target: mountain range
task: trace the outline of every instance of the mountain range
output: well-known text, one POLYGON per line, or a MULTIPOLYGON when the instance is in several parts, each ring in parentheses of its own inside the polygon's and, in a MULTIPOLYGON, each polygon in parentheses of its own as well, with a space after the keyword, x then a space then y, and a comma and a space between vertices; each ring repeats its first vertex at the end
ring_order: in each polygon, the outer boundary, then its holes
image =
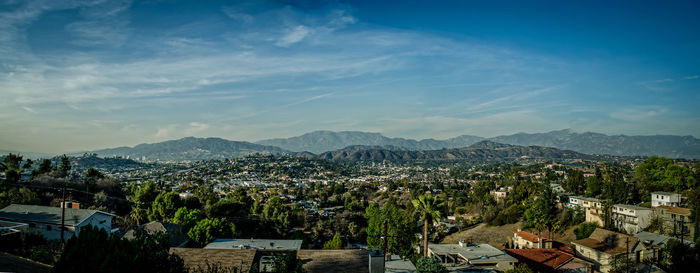
POLYGON ((328 131, 318 131, 305 134, 297 137, 262 140, 256 143, 260 144, 274 146, 293 152, 308 151, 316 154, 336 150, 355 145, 380 146, 390 146, 404 148, 408 150, 420 151, 459 148, 466 147, 480 141, 487 140, 499 143, 526 146, 535 146, 550 147, 590 154, 625 156, 646 156, 657 155, 675 158, 700 159, 700 141, 692 136, 681 136, 665 135, 643 136, 609 135, 591 132, 577 133, 569 129, 541 133, 520 133, 489 138, 467 135, 442 140, 430 139, 416 140, 400 138, 389 138, 377 133, 371 133, 351 131, 336 132, 328 131))

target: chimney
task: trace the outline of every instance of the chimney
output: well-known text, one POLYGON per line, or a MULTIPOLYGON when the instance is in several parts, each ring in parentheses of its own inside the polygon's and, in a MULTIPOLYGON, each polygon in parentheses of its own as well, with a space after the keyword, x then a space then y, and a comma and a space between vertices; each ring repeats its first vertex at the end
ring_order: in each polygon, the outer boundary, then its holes
POLYGON ((375 249, 369 253, 369 273, 384 273, 385 266, 385 262, 384 258, 385 254, 380 251, 378 250, 380 249, 375 249))

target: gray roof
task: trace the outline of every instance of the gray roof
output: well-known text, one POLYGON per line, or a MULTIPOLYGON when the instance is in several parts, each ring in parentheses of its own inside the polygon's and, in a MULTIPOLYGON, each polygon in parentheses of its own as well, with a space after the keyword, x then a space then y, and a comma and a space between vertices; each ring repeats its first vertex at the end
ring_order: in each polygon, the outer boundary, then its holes
MULTIPOLYGON (((32 205, 12 204, 0 210, 0 219, 24 223, 36 223, 60 225, 61 223, 61 208, 55 207, 32 205)), ((74 227, 93 214, 98 213, 114 216, 113 214, 97 210, 79 209, 65 208, 65 226, 74 227)))
POLYGON ((206 249, 252 249, 261 250, 284 251, 295 251, 300 250, 302 244, 302 240, 290 240, 268 239, 217 239, 203 247, 206 249))
POLYGON ((659 247, 664 247, 665 244, 671 237, 663 235, 652 233, 645 231, 643 231, 633 235, 645 244, 648 244, 653 245, 659 247))
POLYGON ((412 273, 417 272, 417 270, 413 263, 408 259, 402 259, 397 255, 391 255, 391 259, 385 262, 385 272, 390 273, 412 273))
POLYGON ((304 269, 309 273, 346 272, 358 273, 369 272, 369 256, 367 250, 359 249, 344 249, 330 250, 299 250, 297 253, 297 257, 302 260, 304 269))
POLYGON ((458 255, 464 258, 472 265, 505 261, 516 262, 518 260, 488 244, 473 244, 462 246, 458 244, 429 244, 429 248, 433 253, 440 254, 447 254, 458 255))

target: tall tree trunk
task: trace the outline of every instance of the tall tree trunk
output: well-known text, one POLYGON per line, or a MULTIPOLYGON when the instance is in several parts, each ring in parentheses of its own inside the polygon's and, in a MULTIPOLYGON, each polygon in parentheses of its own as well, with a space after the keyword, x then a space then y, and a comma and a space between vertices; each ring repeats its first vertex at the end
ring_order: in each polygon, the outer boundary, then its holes
POLYGON ((424 221, 424 256, 427 257, 428 257, 428 225, 429 221, 428 218, 425 218, 424 221))

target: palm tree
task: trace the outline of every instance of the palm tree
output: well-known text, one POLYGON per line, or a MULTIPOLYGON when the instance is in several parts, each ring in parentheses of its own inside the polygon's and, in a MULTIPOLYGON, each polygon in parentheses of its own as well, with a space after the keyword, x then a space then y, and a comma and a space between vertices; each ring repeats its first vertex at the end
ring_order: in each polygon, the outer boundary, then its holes
POLYGON ((412 204, 414 205, 415 209, 414 213, 420 217, 424 222, 424 256, 428 257, 428 227, 434 219, 441 220, 441 215, 440 208, 443 204, 436 199, 433 195, 428 193, 420 196, 418 200, 412 200, 412 204))

